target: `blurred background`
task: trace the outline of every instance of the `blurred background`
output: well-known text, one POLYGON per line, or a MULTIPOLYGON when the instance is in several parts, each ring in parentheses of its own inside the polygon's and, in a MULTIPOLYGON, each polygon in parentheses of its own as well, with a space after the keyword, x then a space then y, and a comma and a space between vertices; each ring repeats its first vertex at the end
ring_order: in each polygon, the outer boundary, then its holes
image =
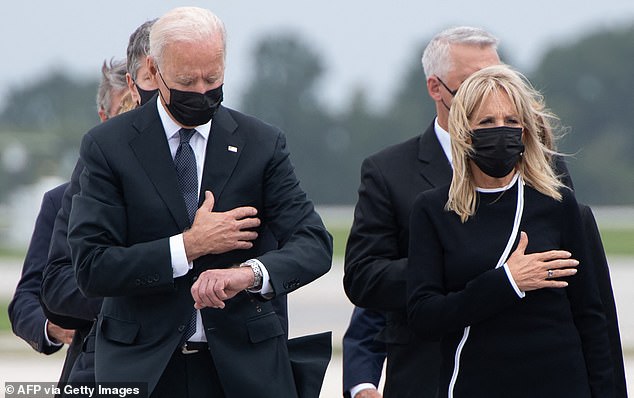
MULTIPOLYGON (((566 127, 558 149, 570 155, 568 161, 578 200, 594 207, 609 257, 621 282, 634 267, 634 12, 632 0, 575 1, 534 0, 510 5, 491 0, 431 2, 356 0, 333 2, 312 2, 297 0, 242 1, 113 0, 101 3, 81 0, 19 2, 8 0, 0 13, 0 180, 0 362, 14 371, 11 381, 26 380, 53 381, 63 357, 45 358, 29 351, 27 345, 11 335, 5 312, 17 280, 43 192, 69 178, 83 133, 98 122, 95 96, 101 65, 105 59, 124 58, 129 35, 138 25, 177 6, 194 5, 212 9, 226 24, 228 40, 225 105, 255 115, 285 130, 294 163, 303 187, 318 206, 335 237, 336 257, 332 272, 318 285, 297 293, 296 332, 332 329, 335 333, 335 362, 340 360, 337 349, 351 309, 341 289, 341 257, 351 219, 362 159, 382 148, 422 133, 434 115, 433 103, 427 96, 420 59, 424 46, 435 33, 449 26, 468 25, 483 27, 500 38, 502 59, 528 76, 566 127), (24 370, 52 363, 44 378, 29 377, 15 366, 17 357, 28 358, 24 370), (324 313, 321 319, 313 302, 325 296, 333 299, 338 314, 324 313)), ((625 344, 634 322, 624 318, 632 302, 615 286, 625 344)), ((337 391, 341 370, 329 370, 330 391, 337 391)), ((625 347, 627 356, 632 353, 634 338, 625 347)))

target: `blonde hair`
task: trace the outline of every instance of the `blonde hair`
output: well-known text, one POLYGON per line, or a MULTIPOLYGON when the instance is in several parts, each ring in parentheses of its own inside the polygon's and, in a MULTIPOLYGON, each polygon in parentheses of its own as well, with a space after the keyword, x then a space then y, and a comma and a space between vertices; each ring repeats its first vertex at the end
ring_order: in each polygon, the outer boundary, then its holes
POLYGON ((118 108, 116 112, 116 115, 118 115, 126 112, 136 108, 137 104, 132 97, 131 92, 128 90, 122 97, 118 108))
POLYGON ((516 109, 523 127, 522 141, 525 149, 516 166, 525 183, 545 195, 561 201, 560 188, 564 186, 559 180, 551 164, 552 155, 556 153, 553 148, 553 131, 551 122, 557 117, 546 109, 541 94, 535 90, 523 75, 506 65, 494 65, 474 73, 462 83, 453 101, 449 115, 449 125, 453 162, 453 176, 445 209, 458 213, 463 223, 476 212, 478 198, 469 160, 473 152, 471 145, 471 122, 484 100, 499 92, 505 92, 516 109))

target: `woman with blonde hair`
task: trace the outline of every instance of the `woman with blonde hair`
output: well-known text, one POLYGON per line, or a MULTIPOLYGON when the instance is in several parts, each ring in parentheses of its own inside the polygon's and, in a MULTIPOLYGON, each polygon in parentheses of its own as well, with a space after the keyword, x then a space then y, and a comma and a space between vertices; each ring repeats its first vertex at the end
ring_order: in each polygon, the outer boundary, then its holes
POLYGON ((542 99, 523 76, 503 64, 479 70, 463 82, 452 103, 449 119, 454 171, 451 185, 419 194, 411 214, 408 272, 408 314, 411 327, 418 333, 430 338, 441 338, 443 359, 440 374, 439 397, 576 397, 610 397, 615 394, 604 313, 592 268, 584 266, 586 259, 578 206, 571 191, 562 184, 552 166, 552 144, 543 140, 552 137, 551 114, 547 112, 542 99))

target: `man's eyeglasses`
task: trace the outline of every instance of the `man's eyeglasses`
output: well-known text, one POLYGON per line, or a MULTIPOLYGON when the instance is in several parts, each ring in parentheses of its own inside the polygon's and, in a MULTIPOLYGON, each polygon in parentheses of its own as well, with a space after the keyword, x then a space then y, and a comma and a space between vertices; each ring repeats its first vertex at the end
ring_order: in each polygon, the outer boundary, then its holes
POLYGON ((436 78, 442 85, 452 96, 453 97, 457 93, 458 89, 453 90, 448 87, 437 75, 436 78))

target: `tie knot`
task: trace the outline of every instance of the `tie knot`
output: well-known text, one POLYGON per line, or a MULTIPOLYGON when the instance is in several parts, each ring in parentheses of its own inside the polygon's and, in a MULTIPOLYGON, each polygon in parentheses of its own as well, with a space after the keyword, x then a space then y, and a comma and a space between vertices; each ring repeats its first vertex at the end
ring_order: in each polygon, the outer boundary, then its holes
POLYGON ((181 128, 179 131, 180 139, 180 143, 183 144, 189 143, 190 140, 196 131, 195 129, 189 129, 181 128))

